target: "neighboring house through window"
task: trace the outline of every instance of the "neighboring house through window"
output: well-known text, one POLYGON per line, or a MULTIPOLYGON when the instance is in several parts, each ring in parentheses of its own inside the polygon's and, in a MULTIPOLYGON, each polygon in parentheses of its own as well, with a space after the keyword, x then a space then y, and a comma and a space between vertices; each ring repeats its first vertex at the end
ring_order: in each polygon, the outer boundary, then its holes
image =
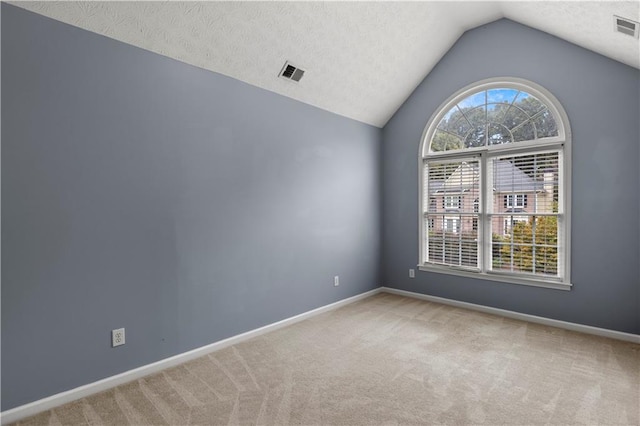
POLYGON ((473 276, 496 280, 566 289, 570 287, 569 243, 570 135, 568 119, 559 102, 542 87, 522 79, 492 79, 477 83, 460 91, 443 104, 428 123, 422 143, 421 197, 425 197, 423 216, 420 221, 420 269, 473 276))

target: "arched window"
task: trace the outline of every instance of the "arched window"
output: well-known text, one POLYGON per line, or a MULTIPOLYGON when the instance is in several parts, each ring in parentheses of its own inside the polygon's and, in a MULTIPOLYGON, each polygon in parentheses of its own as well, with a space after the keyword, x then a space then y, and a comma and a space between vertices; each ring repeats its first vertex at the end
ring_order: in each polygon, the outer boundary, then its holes
POLYGON ((420 220, 420 268, 424 270, 474 276, 493 280, 568 289, 570 269, 569 260, 570 129, 567 115, 557 99, 540 85, 521 79, 502 78, 481 81, 461 90, 441 105, 426 126, 420 149, 420 193, 422 214, 420 220))

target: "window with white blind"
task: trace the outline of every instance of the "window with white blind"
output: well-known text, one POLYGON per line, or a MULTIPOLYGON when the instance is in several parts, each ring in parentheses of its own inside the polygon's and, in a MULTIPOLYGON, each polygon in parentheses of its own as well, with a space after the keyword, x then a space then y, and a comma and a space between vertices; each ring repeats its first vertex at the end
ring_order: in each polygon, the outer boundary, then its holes
POLYGON ((537 84, 519 79, 492 79, 477 83, 462 90, 447 100, 432 117, 425 130, 421 152, 420 269, 523 284, 565 289, 570 288, 569 196, 570 192, 570 130, 567 116, 555 97, 537 84))
POLYGON ((527 194, 509 194, 504 196, 504 201, 505 207, 516 208, 522 208, 526 207, 527 199, 527 194))
POLYGON ((459 196, 445 196, 443 200, 444 202, 444 208, 447 209, 460 209, 461 207, 461 196, 457 195, 459 196))

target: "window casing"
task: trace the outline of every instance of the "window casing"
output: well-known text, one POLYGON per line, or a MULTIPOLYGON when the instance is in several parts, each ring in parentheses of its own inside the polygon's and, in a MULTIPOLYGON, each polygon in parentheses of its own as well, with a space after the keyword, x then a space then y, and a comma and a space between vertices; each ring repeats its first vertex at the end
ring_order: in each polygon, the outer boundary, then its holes
POLYGON ((501 78, 482 81, 465 88, 446 101, 432 117, 425 130, 420 151, 420 269, 514 283, 562 289, 570 289, 570 215, 570 130, 567 115, 553 95, 537 84, 520 79, 501 78))

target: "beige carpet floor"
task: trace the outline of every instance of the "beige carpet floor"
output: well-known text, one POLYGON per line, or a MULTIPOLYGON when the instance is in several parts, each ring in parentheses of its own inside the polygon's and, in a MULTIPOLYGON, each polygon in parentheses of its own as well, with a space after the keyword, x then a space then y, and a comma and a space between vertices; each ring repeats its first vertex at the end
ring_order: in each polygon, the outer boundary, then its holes
POLYGON ((187 363, 90 397, 71 403, 22 421, 20 425, 150 425, 285 424, 324 425, 467 424, 507 425, 554 424, 560 425, 595 424, 640 425, 640 345, 587 335, 383 293, 361 301, 219 351, 187 363))

